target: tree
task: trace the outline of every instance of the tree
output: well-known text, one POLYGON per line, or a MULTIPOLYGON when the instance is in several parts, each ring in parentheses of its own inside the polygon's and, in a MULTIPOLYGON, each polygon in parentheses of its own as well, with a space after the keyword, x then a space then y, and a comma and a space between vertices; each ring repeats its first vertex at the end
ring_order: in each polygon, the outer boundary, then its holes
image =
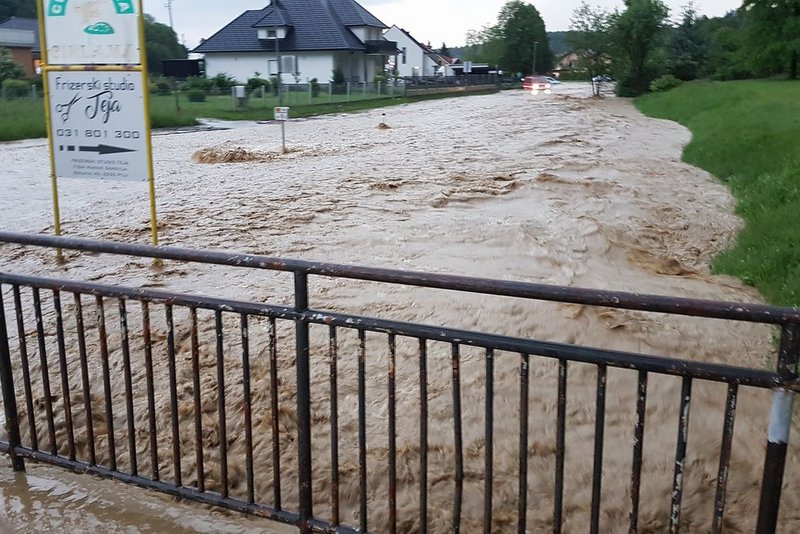
POLYGON ((647 63, 660 42, 665 29, 669 10, 661 0, 625 0, 625 10, 612 16, 613 27, 612 34, 617 50, 616 56, 620 60, 622 75, 617 85, 617 91, 620 96, 634 96, 647 92, 650 82, 657 76, 657 68, 647 63))
POLYGON ((691 2, 682 8, 680 23, 670 31, 666 49, 668 71, 676 77, 682 80, 687 81, 697 78, 708 54, 710 45, 708 36, 703 32, 701 22, 698 18, 693 4, 691 2))
POLYGON ((144 19, 145 43, 148 66, 148 70, 152 73, 160 74, 162 70, 161 60, 172 59, 186 59, 188 55, 186 48, 178 42, 176 33, 169 26, 156 22, 153 16, 145 14, 144 19))
POLYGON ((446 44, 443 42, 441 47, 439 51, 439 54, 443 56, 450 56, 450 51, 446 44))
POLYGON ((0 21, 13 16, 28 18, 36 18, 37 16, 36 0, 2 0, 0 3, 0 21))
MULTIPOLYGON (((571 31, 566 37, 567 42, 580 58, 578 67, 587 70, 590 78, 610 71, 614 50, 612 14, 600 8, 591 8, 586 2, 582 2, 580 6, 573 11, 570 27, 571 31)), ((600 86, 593 83, 593 91, 596 96, 600 96, 600 86)))
POLYGON ((788 73, 790 79, 798 79, 798 63, 800 59, 800 0, 745 0, 742 8, 745 12, 746 32, 753 66, 760 75, 779 73, 788 73))
POLYGON ((532 68, 533 72, 548 72, 553 66, 553 57, 551 52, 544 22, 536 8, 519 0, 510 0, 500 11, 496 28, 496 33, 501 43, 501 51, 498 63, 504 68, 512 72, 529 72, 532 68))
POLYGON ((5 80, 16 79, 20 79, 26 77, 23 68, 16 64, 9 49, 5 48, 0 48, 0 86, 5 80))

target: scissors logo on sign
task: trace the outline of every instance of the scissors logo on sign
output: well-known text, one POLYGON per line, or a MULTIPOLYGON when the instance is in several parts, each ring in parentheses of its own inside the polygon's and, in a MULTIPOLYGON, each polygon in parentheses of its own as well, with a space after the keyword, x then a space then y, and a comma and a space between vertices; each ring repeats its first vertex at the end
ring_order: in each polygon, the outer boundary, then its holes
POLYGON ((76 94, 75 94, 70 102, 63 104, 57 104, 55 108, 57 113, 61 115, 62 122, 65 123, 68 121, 70 111, 73 105, 78 102, 82 98, 76 94))

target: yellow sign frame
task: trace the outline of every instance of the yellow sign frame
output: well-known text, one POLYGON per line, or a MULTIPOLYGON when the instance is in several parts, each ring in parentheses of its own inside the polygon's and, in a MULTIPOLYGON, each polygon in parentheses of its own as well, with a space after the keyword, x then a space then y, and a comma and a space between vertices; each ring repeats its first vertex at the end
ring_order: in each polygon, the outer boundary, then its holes
POLYGON ((37 0, 40 43, 42 58, 43 89, 51 175, 51 185, 53 201, 54 223, 55 234, 60 236, 62 232, 57 180, 50 109, 49 76, 51 72, 81 71, 110 72, 126 71, 131 72, 140 72, 142 77, 146 143, 146 152, 148 175, 148 188, 150 204, 151 232, 151 241, 154 246, 158 246, 158 234, 156 206, 156 196, 153 165, 153 159, 151 135, 150 102, 148 87, 147 62, 144 40, 144 25, 142 0, 137 0, 138 8, 138 34, 141 64, 137 65, 50 65, 47 56, 47 38, 45 33, 44 10, 44 0, 37 0))

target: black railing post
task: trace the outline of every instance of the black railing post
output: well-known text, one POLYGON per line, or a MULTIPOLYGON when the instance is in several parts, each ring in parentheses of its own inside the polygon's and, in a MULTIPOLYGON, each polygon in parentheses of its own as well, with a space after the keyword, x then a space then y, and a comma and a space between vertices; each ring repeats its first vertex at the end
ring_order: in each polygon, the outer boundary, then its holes
MULTIPOLYGON (((788 389, 774 388, 769 425, 767 449, 765 459, 756 532, 762 534, 772 533, 776 530, 791 421, 794 393, 788 389)), ((790 323, 783 326, 777 366, 777 371, 783 381, 787 382, 797 378, 798 355, 800 354, 800 326, 790 323)))
POLYGON ((6 424, 9 439, 10 455, 14 471, 25 471, 24 459, 16 455, 15 448, 21 445, 18 414, 13 382, 8 333, 6 323, 4 303, 2 296, 2 287, 0 287, 0 384, 5 412, 6 424))
MULTIPOLYGON (((310 521, 313 517, 312 490, 310 389, 309 336, 309 323, 303 319, 298 319, 295 324, 296 330, 296 361, 297 395, 298 452, 299 498, 300 532, 311 533, 310 521)), ((308 291, 307 274, 295 271, 294 278, 295 300, 295 311, 301 313, 308 310, 308 291)))

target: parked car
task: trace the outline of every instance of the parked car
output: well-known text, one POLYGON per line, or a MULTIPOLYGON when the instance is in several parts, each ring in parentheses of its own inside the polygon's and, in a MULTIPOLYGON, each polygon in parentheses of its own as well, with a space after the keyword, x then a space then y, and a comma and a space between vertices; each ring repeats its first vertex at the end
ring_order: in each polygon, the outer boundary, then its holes
POLYGON ((545 78, 551 85, 555 85, 563 83, 561 82, 556 78, 545 76, 545 78))
POLYGON ((607 75, 599 75, 594 77, 593 76, 592 81, 596 83, 609 83, 614 81, 614 80, 611 76, 607 75))
POLYGON ((530 92, 537 95, 540 91, 549 94, 551 89, 552 84, 548 80, 546 76, 534 75, 530 76, 526 76, 523 80, 523 88, 526 92, 530 92))

